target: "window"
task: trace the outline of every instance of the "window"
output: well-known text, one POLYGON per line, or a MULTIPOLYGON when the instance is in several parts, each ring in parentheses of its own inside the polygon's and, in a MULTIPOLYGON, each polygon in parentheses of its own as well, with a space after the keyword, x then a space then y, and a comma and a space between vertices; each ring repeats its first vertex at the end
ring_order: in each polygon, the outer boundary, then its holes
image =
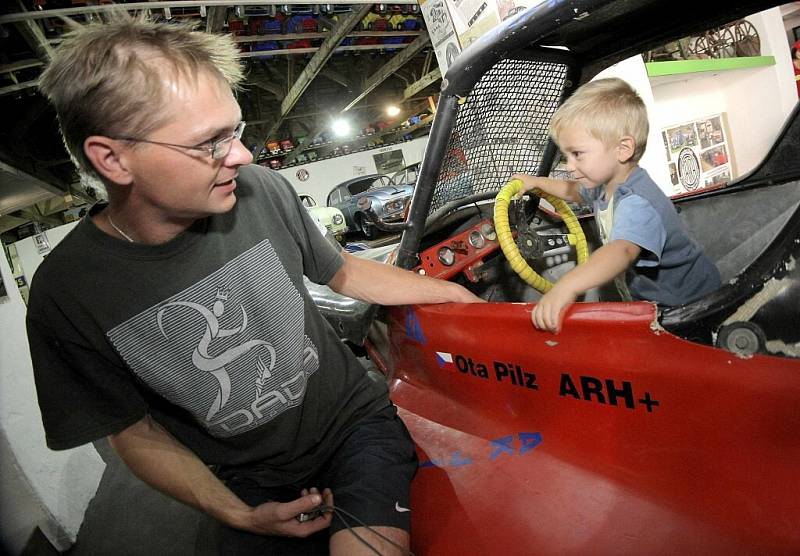
POLYGON ((365 180, 361 180, 351 184, 348 188, 351 195, 356 195, 365 191, 371 187, 372 181, 370 178, 365 180))

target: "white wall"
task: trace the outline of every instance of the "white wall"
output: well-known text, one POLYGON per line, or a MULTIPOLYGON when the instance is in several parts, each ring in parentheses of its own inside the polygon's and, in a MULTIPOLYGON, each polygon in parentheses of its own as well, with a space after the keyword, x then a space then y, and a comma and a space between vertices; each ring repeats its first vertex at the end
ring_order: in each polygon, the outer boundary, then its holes
MULTIPOLYGON (((36 270, 43 260, 45 255, 39 253, 33 236, 21 240, 12 244, 16 247, 19 263, 25 276, 28 286, 30 286, 32 278, 36 270)), ((78 224, 78 220, 45 231, 51 250, 78 224)))
POLYGON ((74 543, 89 502, 96 492, 105 465, 93 447, 89 445, 66 451, 54 452, 47 449, 36 396, 25 325, 26 308, 18 291, 6 257, 0 253, 0 273, 9 295, 0 304, 0 384, 0 441, 2 445, 2 477, 0 535, 10 554, 18 554, 33 529, 38 525, 53 545, 60 550, 65 550, 74 543))
POLYGON ((626 81, 636 90, 646 106, 650 125, 649 130, 647 148, 639 163, 644 168, 659 187, 669 196, 673 192, 668 169, 666 154, 663 149, 660 128, 654 121, 654 116, 658 111, 645 65, 642 57, 637 55, 613 65, 599 73, 594 79, 617 77, 626 81))
POLYGON ((404 164, 409 165, 421 161, 429 137, 425 136, 413 140, 341 156, 313 162, 284 169, 278 170, 292 185, 299 194, 307 194, 313 196, 318 205, 324 205, 328 194, 336 185, 350 178, 363 174, 369 174, 377 172, 373 155, 398 149, 402 149, 404 156, 404 164), (308 180, 300 181, 297 176, 300 169, 308 171, 308 180))
MULTIPOLYGON (((651 115, 651 125, 659 129, 722 112, 727 113, 732 151, 736 175, 741 176, 754 168, 765 156, 797 101, 797 97, 789 50, 779 9, 775 8, 747 18, 758 30, 761 40, 761 54, 775 56, 775 66, 690 74, 651 79, 655 108, 651 115)), ((661 139, 653 145, 661 145, 661 139)))

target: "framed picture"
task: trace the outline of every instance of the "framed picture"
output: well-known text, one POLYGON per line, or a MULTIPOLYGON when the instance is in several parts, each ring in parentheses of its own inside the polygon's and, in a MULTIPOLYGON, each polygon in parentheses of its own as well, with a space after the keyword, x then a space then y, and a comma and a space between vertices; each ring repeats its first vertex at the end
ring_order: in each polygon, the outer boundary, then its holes
POLYGON ((377 173, 384 174, 390 174, 400 170, 405 166, 404 158, 402 149, 395 149, 393 150, 373 155, 377 173))
POLYGON ((711 187, 722 187, 735 176, 730 145, 730 139, 726 124, 725 113, 719 113, 687 122, 680 122, 662 129, 662 137, 668 161, 668 167, 674 195, 711 187))

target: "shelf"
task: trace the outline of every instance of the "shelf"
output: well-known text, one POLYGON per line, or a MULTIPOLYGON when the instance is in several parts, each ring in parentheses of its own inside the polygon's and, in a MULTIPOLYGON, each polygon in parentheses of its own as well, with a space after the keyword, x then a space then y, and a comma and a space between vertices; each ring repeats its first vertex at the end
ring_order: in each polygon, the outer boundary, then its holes
MULTIPOLYGON (((418 123, 405 127, 398 127, 377 131, 372 134, 341 141, 331 141, 315 145, 304 146, 303 144, 296 145, 295 150, 299 150, 300 154, 312 151, 330 149, 330 151, 315 159, 301 162, 294 161, 281 167, 280 169, 301 165, 364 151, 385 147, 405 141, 396 139, 376 145, 362 144, 366 141, 380 139, 387 136, 404 136, 420 129, 429 128, 432 124, 433 116, 428 116, 418 123), (346 153, 332 154, 334 147, 345 145, 351 146, 350 151, 346 153)), ((257 157, 255 163, 261 163, 276 158, 282 158, 295 151, 291 151, 274 154, 263 154, 257 157)))
POLYGON ((711 59, 681 60, 645 63, 648 77, 656 77, 692 73, 733 70, 738 69, 770 66, 775 65, 775 56, 756 56, 754 57, 744 57, 711 59))
POLYGON ((259 155, 259 160, 266 160, 274 158, 281 158, 294 151, 290 151, 286 152, 282 151, 281 152, 275 153, 271 153, 263 154, 259 155))

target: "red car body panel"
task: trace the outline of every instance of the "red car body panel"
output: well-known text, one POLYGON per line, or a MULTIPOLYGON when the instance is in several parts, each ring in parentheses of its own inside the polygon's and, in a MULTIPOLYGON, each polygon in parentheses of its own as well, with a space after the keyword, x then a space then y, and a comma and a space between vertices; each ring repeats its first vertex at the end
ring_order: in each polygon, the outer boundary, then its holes
POLYGON ((473 305, 451 304, 392 308, 388 314, 389 353, 381 357, 372 346, 372 357, 389 374, 391 395, 417 444, 421 467, 413 484, 412 549, 418 554, 800 554, 800 443, 800 361, 759 355, 748 358, 678 338, 657 326, 655 305, 647 303, 582 303, 571 306, 560 335, 535 330, 530 323, 531 304, 490 303, 473 305))

